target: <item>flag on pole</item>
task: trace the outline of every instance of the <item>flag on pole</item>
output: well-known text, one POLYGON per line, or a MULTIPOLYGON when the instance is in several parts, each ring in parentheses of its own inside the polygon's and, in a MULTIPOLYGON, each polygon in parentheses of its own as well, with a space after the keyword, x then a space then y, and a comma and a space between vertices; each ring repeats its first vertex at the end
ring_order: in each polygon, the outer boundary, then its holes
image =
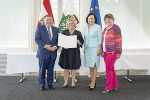
POLYGON ((77 25, 79 22, 76 12, 74 4, 74 0, 67 0, 67 3, 64 11, 63 12, 62 17, 59 24, 59 30, 61 33, 65 30, 67 29, 67 24, 66 23, 67 19, 71 17, 75 18, 77 25))
POLYGON ((51 15, 53 18, 53 22, 54 20, 54 19, 51 7, 50 0, 43 0, 43 4, 41 6, 41 10, 39 19, 38 24, 38 26, 42 25, 44 22, 44 16, 47 15, 51 15))
POLYGON ((96 15, 97 19, 97 24, 99 24, 102 28, 101 18, 99 6, 98 0, 91 0, 90 13, 94 13, 96 15))

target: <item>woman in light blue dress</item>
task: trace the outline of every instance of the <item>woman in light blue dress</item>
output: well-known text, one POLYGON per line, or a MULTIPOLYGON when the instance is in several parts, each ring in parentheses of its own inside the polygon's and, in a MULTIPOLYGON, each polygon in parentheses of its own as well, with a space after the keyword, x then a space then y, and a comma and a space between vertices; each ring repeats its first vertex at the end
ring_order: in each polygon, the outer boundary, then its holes
POLYGON ((90 68, 91 80, 91 82, 88 86, 90 87, 90 90, 93 90, 94 89, 96 85, 95 80, 96 82, 97 70, 98 66, 99 68, 100 59, 101 47, 101 43, 102 31, 101 26, 97 24, 97 19, 95 14, 93 13, 89 13, 86 19, 88 25, 85 27, 84 32, 84 38, 85 44, 84 42, 85 48, 85 66, 90 68))

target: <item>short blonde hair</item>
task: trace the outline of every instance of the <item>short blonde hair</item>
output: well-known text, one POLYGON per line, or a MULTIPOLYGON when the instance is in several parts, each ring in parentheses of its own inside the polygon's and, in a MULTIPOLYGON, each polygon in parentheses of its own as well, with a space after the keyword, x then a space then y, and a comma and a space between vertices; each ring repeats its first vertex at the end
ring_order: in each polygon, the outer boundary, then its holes
POLYGON ((76 29, 77 22, 76 19, 72 16, 69 18, 68 18, 66 22, 68 28, 68 24, 71 22, 73 22, 75 26, 76 29))

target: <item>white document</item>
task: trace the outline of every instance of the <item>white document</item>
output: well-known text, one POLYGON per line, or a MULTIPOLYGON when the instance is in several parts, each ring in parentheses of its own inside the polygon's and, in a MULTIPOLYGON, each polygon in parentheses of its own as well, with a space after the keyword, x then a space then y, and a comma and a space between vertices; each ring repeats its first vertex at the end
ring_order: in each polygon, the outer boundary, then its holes
POLYGON ((60 33, 59 32, 58 42, 58 46, 60 46, 64 48, 77 48, 77 35, 67 36, 60 33))

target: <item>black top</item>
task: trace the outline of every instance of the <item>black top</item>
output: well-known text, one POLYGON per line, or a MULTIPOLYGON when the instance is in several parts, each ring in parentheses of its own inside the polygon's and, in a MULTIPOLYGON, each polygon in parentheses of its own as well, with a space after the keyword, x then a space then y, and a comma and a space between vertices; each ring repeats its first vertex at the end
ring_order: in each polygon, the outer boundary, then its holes
MULTIPOLYGON (((59 66, 63 69, 68 69, 72 70, 75 69, 79 69, 81 65, 80 52, 80 47, 83 47, 81 46, 83 45, 79 46, 77 43, 77 48, 70 48, 66 49, 62 48, 62 49, 59 60, 59 66)), ((62 34, 66 35, 67 36, 73 35, 77 35, 77 41, 78 39, 81 43, 82 44, 83 44, 84 41, 82 35, 80 31, 75 30, 73 33, 74 34, 70 34, 69 30, 67 29, 68 30, 64 30, 62 34)))

